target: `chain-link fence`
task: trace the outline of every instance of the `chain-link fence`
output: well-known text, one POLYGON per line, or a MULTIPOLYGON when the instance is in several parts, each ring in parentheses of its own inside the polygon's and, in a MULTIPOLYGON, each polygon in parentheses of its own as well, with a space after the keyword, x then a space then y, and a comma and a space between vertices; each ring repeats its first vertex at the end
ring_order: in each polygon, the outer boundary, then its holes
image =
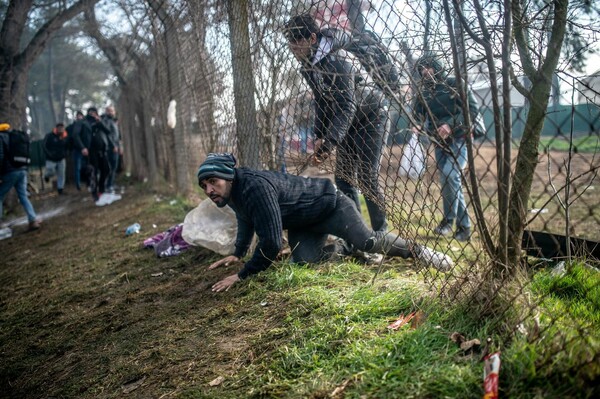
MULTIPOLYGON (((495 332, 509 339, 520 334, 549 348, 534 364, 541 370, 554 367, 553 356, 568 358, 569 371, 589 370, 598 360, 598 320, 587 320, 571 308, 549 313, 547 304, 558 291, 539 289, 539 278, 531 274, 542 263, 565 259, 570 270, 571 255, 593 267, 600 237, 600 209, 597 191, 598 154, 600 131, 599 76, 577 79, 567 70, 586 46, 575 47, 576 27, 593 26, 583 9, 556 2, 549 8, 532 2, 525 11, 516 6, 512 20, 527 20, 527 33, 520 24, 504 25, 503 5, 490 1, 452 2, 434 0, 414 2, 342 0, 302 1, 238 1, 210 2, 149 0, 146 5, 130 5, 130 18, 139 18, 135 36, 121 44, 127 51, 112 61, 123 83, 120 111, 130 169, 137 176, 177 183, 180 192, 195 183, 190 174, 208 152, 234 152, 241 165, 335 179, 339 188, 352 195, 354 188, 363 194, 368 210, 363 212, 375 229, 395 229, 402 236, 450 255, 458 266, 446 274, 423 270, 424 277, 447 298, 476 305, 474 315, 497 327, 495 332), (508 261, 521 260, 521 247, 538 260, 521 269, 508 261), (319 31, 313 37, 310 24, 290 18, 308 13, 319 31), (564 40, 563 59, 550 52, 557 40, 564 40), (568 34, 560 36, 560 22, 568 34)), ((598 306, 598 274, 592 283, 570 300, 587 296, 598 306)), ((111 47, 97 30, 95 37, 106 53, 111 47)), ((95 16, 88 15, 91 27, 95 16)))

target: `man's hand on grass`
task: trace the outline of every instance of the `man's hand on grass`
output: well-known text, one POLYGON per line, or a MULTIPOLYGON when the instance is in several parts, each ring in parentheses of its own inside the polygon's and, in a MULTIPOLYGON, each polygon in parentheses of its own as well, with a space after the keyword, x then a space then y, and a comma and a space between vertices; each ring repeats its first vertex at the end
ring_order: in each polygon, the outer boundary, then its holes
POLYGON ((237 274, 233 274, 235 275, 231 275, 216 283, 212 286, 212 291, 215 292, 228 291, 236 282, 240 281, 240 279, 237 274))
POLYGON ((215 262, 208 267, 208 270, 211 270, 223 265, 228 266, 232 263, 240 261, 239 260, 239 258, 233 255, 230 255, 216 262, 215 262))

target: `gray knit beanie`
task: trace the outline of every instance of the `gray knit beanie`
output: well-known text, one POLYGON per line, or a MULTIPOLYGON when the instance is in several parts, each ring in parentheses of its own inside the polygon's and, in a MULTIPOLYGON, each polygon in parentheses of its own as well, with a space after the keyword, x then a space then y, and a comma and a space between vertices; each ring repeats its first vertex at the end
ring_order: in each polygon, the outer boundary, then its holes
POLYGON ((197 173, 198 183, 200 184, 202 181, 211 177, 215 177, 231 181, 234 179, 234 168, 236 164, 236 159, 231 153, 209 153, 205 161, 200 166, 197 173))

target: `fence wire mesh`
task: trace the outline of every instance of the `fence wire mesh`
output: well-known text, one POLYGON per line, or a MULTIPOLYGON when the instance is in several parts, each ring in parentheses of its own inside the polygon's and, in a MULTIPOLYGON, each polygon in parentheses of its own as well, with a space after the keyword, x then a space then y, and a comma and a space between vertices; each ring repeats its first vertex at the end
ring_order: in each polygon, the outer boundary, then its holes
MULTIPOLYGON (((566 74, 554 74, 544 119, 524 222, 533 233, 523 236, 530 253, 538 248, 534 262, 520 272, 497 276, 493 268, 494 256, 481 233, 486 230, 495 243, 506 220, 500 202, 502 163, 510 161, 511 178, 528 131, 532 100, 517 89, 535 87, 516 60, 512 62, 515 77, 511 91, 495 97, 493 83, 502 84, 502 66, 490 70, 484 44, 488 44, 498 63, 504 41, 501 11, 493 2, 462 2, 458 13, 451 3, 434 0, 418 2, 340 0, 304 1, 150 1, 129 13, 139 21, 124 64, 128 83, 122 86, 120 110, 131 172, 141 177, 160 176, 183 187, 191 181, 190 174, 208 152, 233 152, 241 165, 333 179, 344 192, 361 191, 366 203, 363 212, 375 230, 387 228, 406 238, 450 255, 458 265, 447 274, 425 269, 421 273, 441 297, 474 305, 478 317, 495 326, 497 333, 506 337, 524 336, 549 348, 534 364, 538 369, 552 368, 557 357, 566 358, 572 371, 585 373, 597 366, 599 347, 598 320, 585 321, 571 309, 550 312, 555 295, 563 295, 560 282, 553 283, 556 290, 541 290, 538 273, 572 254, 592 268, 597 265, 600 213, 597 184, 600 114, 597 76, 584 79, 566 78, 566 74), (370 30, 400 77, 383 87, 355 53, 342 46, 345 37, 319 33, 314 42, 287 22, 294 16, 309 13, 321 31, 332 27, 353 37, 370 30), (501 152, 498 120, 510 121, 509 152, 501 152), (453 76, 453 80, 439 78, 434 86, 426 77, 427 69, 453 76), (481 118, 483 137, 471 137, 481 118), (444 140, 443 125, 451 126, 450 138, 444 140), (488 40, 484 43, 468 37, 464 31, 488 40), (488 21, 487 32, 478 21, 478 15, 488 21), (463 232, 468 241, 456 240, 453 235, 463 232), (439 65, 422 58, 433 54, 439 65), (502 108, 509 94, 510 109, 502 108), (319 163, 314 163, 314 153, 320 154, 319 163), (306 59, 301 54, 309 43, 306 59)), ((534 53, 548 44, 549 21, 543 18, 529 20, 539 33, 530 40, 534 53)), ((598 305, 599 281, 597 277, 578 294, 598 305)))

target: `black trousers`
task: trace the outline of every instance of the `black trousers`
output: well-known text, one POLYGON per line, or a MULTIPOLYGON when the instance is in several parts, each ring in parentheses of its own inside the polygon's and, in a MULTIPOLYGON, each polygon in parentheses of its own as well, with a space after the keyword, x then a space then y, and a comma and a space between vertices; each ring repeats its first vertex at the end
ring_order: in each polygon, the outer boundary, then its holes
POLYGON ((335 252, 332 248, 326 248, 326 241, 329 234, 336 236, 344 240, 355 248, 368 253, 384 253, 390 256, 398 256, 404 258, 413 257, 413 245, 399 236, 381 231, 374 231, 368 227, 356 207, 354 202, 346 195, 338 191, 336 208, 329 216, 320 222, 315 224, 296 229, 288 229, 288 239, 292 252, 292 261, 299 263, 314 263, 326 260, 335 252))
POLYGON ((93 152, 89 154, 89 161, 87 169, 88 177, 94 200, 98 199, 100 194, 104 193, 106 181, 110 173, 110 166, 107 155, 106 153, 93 152))
POLYGON ((382 151, 386 138, 387 110, 381 103, 379 99, 371 99, 370 103, 364 104, 358 108, 348 132, 343 141, 338 145, 335 172, 335 183, 340 190, 353 200, 360 211, 360 203, 357 188, 363 192, 371 221, 372 228, 376 231, 387 231, 386 213, 384 207, 384 197, 383 192, 379 185, 379 173, 382 151))

